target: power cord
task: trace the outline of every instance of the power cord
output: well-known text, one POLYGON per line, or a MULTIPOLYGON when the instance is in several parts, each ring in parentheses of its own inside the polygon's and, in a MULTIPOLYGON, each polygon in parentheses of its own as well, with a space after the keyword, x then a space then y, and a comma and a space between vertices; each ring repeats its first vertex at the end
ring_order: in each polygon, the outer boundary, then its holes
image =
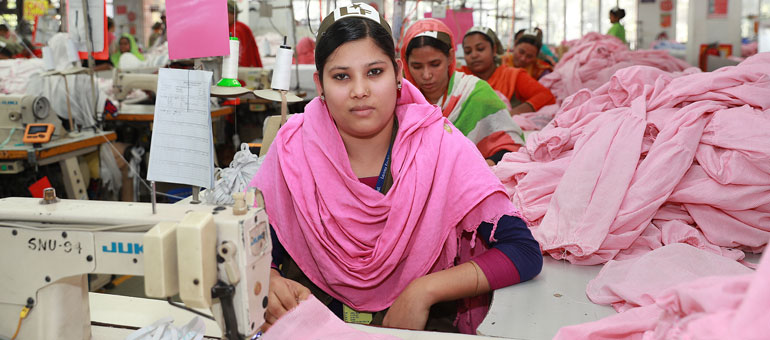
POLYGON ((32 308, 33 308, 33 305, 29 304, 28 304, 24 307, 23 307, 20 313, 20 316, 16 330, 14 334, 11 338, 11 340, 15 340, 20 330, 22 322, 27 316, 32 308))
POLYGON ((193 313, 211 320, 216 321, 213 316, 203 313, 191 308, 181 304, 174 302, 171 297, 167 297, 167 301, 170 305, 193 313))

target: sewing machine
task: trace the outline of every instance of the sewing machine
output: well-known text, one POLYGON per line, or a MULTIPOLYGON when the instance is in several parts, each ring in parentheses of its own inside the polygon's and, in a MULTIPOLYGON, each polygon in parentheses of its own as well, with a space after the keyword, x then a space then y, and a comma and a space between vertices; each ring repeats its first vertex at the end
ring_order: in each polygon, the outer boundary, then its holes
POLYGON ((55 114, 51 114, 50 105, 49 101, 44 97, 24 95, 0 95, 0 141, 4 141, 9 135, 12 129, 18 130, 17 135, 20 142, 26 124, 35 123, 47 123, 55 125, 55 134, 60 135, 64 130, 59 119, 55 114))
MULTIPOLYGON (((143 275, 145 279, 145 292, 149 297, 166 298, 178 294, 186 307, 210 309, 226 340, 244 339, 256 333, 262 323, 267 300, 272 245, 270 240, 267 216, 263 208, 250 208, 245 199, 239 199, 235 209, 195 204, 158 204, 155 215, 150 203, 65 200, 56 199, 55 194, 46 191, 46 199, 24 198, 0 198, 0 258, 4 259, 0 264, 0 337, 10 337, 19 326, 18 340, 58 339, 65 340, 91 339, 91 318, 88 298, 87 273, 143 275), (30 308, 26 317, 19 324, 20 312, 30 308)), ((122 309, 129 306, 114 305, 109 308, 122 309)))
POLYGON ((116 90, 115 97, 122 102, 134 89, 145 90, 156 93, 157 89, 158 74, 138 73, 130 73, 124 72, 118 69, 113 69, 113 86, 116 90))
POLYGON ((271 70, 263 68, 247 67, 238 67, 238 80, 245 82, 243 86, 251 90, 270 89, 270 78, 271 70))

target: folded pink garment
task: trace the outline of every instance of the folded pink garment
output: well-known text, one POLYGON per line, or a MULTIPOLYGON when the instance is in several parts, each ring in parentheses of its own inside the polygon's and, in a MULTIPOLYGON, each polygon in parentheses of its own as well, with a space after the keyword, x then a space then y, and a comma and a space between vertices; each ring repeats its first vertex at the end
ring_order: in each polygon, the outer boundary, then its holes
MULTIPOLYGON (((564 327, 559 330, 554 339, 735 339, 753 340, 767 339, 770 332, 770 270, 770 260, 763 258, 756 272, 742 275, 738 273, 725 273, 721 276, 708 276, 684 282, 662 291, 658 280, 663 278, 649 269, 648 263, 636 263, 641 271, 637 273, 635 268, 628 269, 629 276, 618 278, 634 286, 627 289, 619 283, 611 286, 639 298, 636 302, 639 306, 594 322, 564 327)), ((706 270, 690 267, 689 270, 697 270, 704 275, 707 271, 732 270, 723 263, 719 267, 706 270)), ((667 281, 685 280, 692 272, 683 275, 674 270, 668 270, 669 274, 676 275, 676 279, 667 281)), ((703 263, 690 263, 696 265, 717 265, 716 262, 707 261, 703 263)), ((615 271, 619 268, 611 268, 606 271, 615 271)), ((702 252, 700 256, 710 256, 702 252)), ((605 280, 613 279, 606 275, 605 280)))
POLYGON ((397 337, 381 334, 374 334, 354 329, 341 320, 335 315, 324 305, 312 295, 281 317, 263 336, 262 339, 267 340, 283 340, 287 339, 300 340, 357 340, 361 339, 384 340, 389 340, 400 339, 397 337))
POLYGON ((565 100, 555 118, 543 130, 530 135, 526 147, 506 155, 493 169, 514 203, 531 223, 531 228, 543 251, 558 259, 565 258, 575 264, 594 264, 635 257, 670 243, 682 242, 736 260, 744 258, 741 250, 761 252, 770 236, 770 75, 770 53, 760 53, 738 65, 707 73, 672 73, 646 66, 635 66, 617 71, 607 83, 592 91, 583 89, 565 100))

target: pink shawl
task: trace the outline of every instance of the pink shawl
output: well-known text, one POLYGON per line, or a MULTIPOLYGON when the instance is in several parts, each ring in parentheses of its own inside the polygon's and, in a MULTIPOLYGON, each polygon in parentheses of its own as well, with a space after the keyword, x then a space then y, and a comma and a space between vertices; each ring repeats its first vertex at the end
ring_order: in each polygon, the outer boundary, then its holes
POLYGON ((429 104, 415 86, 405 80, 396 109, 398 131, 393 145, 391 171, 394 181, 391 190, 384 196, 359 181, 351 168, 342 140, 324 103, 317 98, 309 103, 304 114, 294 116, 281 128, 261 168, 249 186, 257 186, 264 194, 267 213, 279 240, 309 279, 330 295, 359 311, 379 311, 388 307, 413 279, 453 266, 456 257, 462 262, 484 250, 474 246, 475 237, 463 237, 463 232, 473 233, 481 222, 496 223, 502 215, 520 215, 509 200, 499 180, 493 175, 473 143, 443 117, 440 108, 429 104))

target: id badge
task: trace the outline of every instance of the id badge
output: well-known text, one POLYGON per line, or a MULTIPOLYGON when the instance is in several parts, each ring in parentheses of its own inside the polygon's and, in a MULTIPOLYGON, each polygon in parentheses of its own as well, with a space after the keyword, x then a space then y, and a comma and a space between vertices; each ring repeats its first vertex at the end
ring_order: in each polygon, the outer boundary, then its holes
POLYGON ((343 304, 343 320, 348 323, 352 323, 369 325, 371 323, 373 318, 373 314, 368 312, 359 312, 354 310, 346 305, 343 304))

